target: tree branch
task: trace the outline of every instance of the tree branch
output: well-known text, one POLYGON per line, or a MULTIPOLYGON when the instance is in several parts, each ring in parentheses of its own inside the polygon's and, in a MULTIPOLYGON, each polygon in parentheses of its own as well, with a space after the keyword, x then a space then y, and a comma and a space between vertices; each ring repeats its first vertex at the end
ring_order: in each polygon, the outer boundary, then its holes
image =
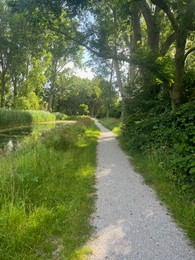
POLYGON ((195 51, 195 47, 193 47, 187 51, 184 56, 184 61, 185 61, 188 55, 194 51, 195 51))
POLYGON ((51 31, 54 31, 63 35, 69 40, 72 41, 79 46, 83 46, 84 47, 91 52, 97 56, 101 58, 108 59, 114 59, 120 61, 125 61, 128 63, 132 62, 131 61, 130 58, 128 58, 123 54, 122 53, 116 56, 112 50, 109 50, 109 52, 104 52, 98 51, 93 48, 87 44, 84 40, 81 39, 81 33, 80 35, 72 36, 67 32, 66 31, 59 28, 56 28, 54 27, 52 22, 51 21, 47 21, 49 22, 48 27, 51 31))
POLYGON ((151 2, 160 8, 165 12, 171 23, 174 30, 177 31, 178 29, 178 24, 174 15, 171 11, 171 10, 167 4, 164 0, 151 0, 151 2))
POLYGON ((151 13, 151 11, 146 1, 144 0, 142 0, 141 5, 141 10, 143 14, 145 20, 148 28, 154 27, 153 26, 154 19, 151 13))
POLYGON ((161 51, 160 49, 160 54, 163 56, 165 56, 168 50, 174 41, 176 36, 176 33, 175 32, 171 34, 167 39, 162 46, 161 51))

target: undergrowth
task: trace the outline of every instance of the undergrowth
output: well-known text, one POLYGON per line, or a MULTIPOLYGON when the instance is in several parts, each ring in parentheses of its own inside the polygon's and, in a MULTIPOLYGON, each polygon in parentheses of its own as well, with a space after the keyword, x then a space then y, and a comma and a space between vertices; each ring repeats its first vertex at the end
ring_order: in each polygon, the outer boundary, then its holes
POLYGON ((44 134, 38 139, 25 144, 19 150, 12 154, 1 159, 0 180, 0 259, 8 260, 15 259, 81 259, 81 255, 86 252, 80 249, 87 240, 91 232, 91 227, 89 223, 89 218, 93 210, 94 200, 94 173, 96 162, 95 153, 98 134, 99 133, 96 127, 86 119, 87 123, 83 120, 76 125, 65 128, 61 127, 44 134))

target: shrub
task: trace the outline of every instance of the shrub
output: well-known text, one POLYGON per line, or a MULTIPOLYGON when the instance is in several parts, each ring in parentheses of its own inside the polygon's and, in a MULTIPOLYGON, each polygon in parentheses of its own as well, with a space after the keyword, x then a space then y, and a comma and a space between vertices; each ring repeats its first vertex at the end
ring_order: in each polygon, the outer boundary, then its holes
POLYGON ((175 127, 174 145, 173 147, 174 153, 173 166, 173 170, 176 182, 182 187, 182 190, 190 189, 195 186, 195 129, 195 124, 194 126, 195 118, 195 102, 192 102, 185 104, 178 110, 176 114, 175 127))
POLYGON ((55 112, 54 115, 55 113, 56 120, 65 120, 69 117, 67 115, 59 112, 55 112))
POLYGON ((195 102, 190 102, 180 107, 175 114, 171 111, 165 111, 159 114, 152 110, 147 113, 135 113, 125 119, 121 130, 122 134, 121 139, 127 149, 135 153, 150 153, 153 149, 167 153, 171 162, 172 162, 170 168, 174 180, 181 190, 188 190, 191 194, 195 186, 195 124, 194 126, 195 118, 195 102))

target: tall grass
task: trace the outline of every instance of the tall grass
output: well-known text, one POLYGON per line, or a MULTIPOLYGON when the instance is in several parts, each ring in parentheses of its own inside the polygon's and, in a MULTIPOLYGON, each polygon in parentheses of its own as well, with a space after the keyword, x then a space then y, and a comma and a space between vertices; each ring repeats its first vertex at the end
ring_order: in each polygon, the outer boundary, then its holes
POLYGON ((3 128, 11 126, 15 126, 15 125, 19 126, 31 124, 33 120, 33 118, 32 114, 28 111, 18 111, 14 110, 0 109, 0 128, 3 128))
POLYGON ((15 110, 1 109, 0 110, 0 129, 2 128, 18 126, 23 126, 31 124, 37 122, 42 122, 55 121, 56 119, 56 115, 49 112, 43 111, 30 110, 26 111, 15 110))
POLYGON ((56 119, 56 117, 54 113, 46 112, 48 111, 34 110, 29 110, 28 112, 32 115, 33 121, 34 122, 42 122, 55 121, 56 119))
POLYGON ((83 123, 69 127, 52 130, 36 141, 32 141, 13 154, 5 158, 1 159, 0 178, 0 259, 79 259, 79 250, 89 237, 91 231, 91 227, 89 223, 89 217, 93 210, 94 200, 94 182, 95 184, 94 172, 96 163, 95 154, 98 133, 97 129, 92 123, 87 126, 83 123))

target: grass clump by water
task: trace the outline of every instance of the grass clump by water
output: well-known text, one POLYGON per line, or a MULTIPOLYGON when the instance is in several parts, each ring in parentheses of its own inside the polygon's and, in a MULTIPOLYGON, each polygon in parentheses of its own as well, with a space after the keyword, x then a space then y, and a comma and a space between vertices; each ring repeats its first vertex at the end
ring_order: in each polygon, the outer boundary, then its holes
POLYGON ((40 122, 45 122, 54 121, 57 119, 56 118, 55 114, 46 111, 32 110, 22 111, 18 110, 0 109, 0 129, 6 128, 9 127, 22 126, 29 125, 33 123, 40 122))
POLYGON ((80 124, 64 128, 60 127, 45 134, 37 141, 32 141, 13 154, 1 159, 0 178, 0 252, 0 259, 81 259, 80 254, 84 252, 81 248, 89 237, 91 230, 89 223, 89 219, 93 210, 94 200, 94 184, 95 182, 94 173, 96 162, 95 156, 97 139, 99 132, 93 123, 89 127, 83 123, 78 123, 80 124), (63 139, 71 139, 67 142, 63 139))
POLYGON ((3 128, 5 128, 11 126, 19 126, 28 125, 32 123, 33 119, 33 117, 31 113, 27 111, 7 110, 9 109, 0 109, 0 129, 3 128))
POLYGON ((32 116, 33 120, 33 122, 44 122, 55 121, 56 119, 56 115, 54 113, 46 112, 48 111, 34 110, 29 110, 29 112, 32 116))

